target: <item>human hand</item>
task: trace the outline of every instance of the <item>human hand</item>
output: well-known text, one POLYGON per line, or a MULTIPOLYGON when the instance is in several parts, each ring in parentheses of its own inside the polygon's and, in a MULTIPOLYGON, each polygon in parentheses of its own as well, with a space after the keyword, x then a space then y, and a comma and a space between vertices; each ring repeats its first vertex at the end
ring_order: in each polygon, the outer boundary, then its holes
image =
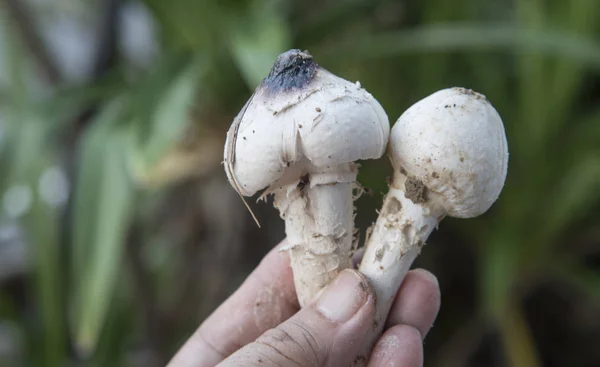
POLYGON ((435 276, 422 269, 413 270, 408 273, 396 297, 388 317, 383 334, 375 345, 371 356, 358 356, 368 334, 367 330, 372 327, 376 300, 372 289, 365 278, 355 270, 345 270, 310 304, 299 310, 288 253, 278 251, 279 246, 268 254, 235 293, 207 318, 169 363, 168 367, 246 366, 346 366, 357 365, 410 367, 423 365, 423 350, 422 341, 432 325, 440 306, 440 290, 435 276))

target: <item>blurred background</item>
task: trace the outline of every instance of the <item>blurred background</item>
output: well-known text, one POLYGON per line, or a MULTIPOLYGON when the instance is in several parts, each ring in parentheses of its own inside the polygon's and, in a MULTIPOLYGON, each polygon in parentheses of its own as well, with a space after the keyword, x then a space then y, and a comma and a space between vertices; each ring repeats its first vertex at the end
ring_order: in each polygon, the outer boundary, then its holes
MULTIPOLYGON (((264 228, 258 229, 225 178, 221 163, 225 131, 280 52, 293 48, 309 49, 319 64, 346 79, 357 80, 381 102, 393 123, 408 106, 437 90, 451 86, 469 87, 487 95, 504 119, 511 154, 507 183, 499 200, 488 214, 473 220, 446 219, 432 237, 415 265, 437 273, 442 291, 442 310, 425 343, 426 366, 600 366, 600 67, 600 0, 339 0, 142 0, 0 0, 0 366, 163 366, 201 321, 240 284, 263 255, 284 237, 283 222, 270 204, 251 204, 264 228)), ((375 218, 391 169, 386 159, 365 163, 358 179, 374 193, 359 198, 357 223, 362 235, 375 218)))

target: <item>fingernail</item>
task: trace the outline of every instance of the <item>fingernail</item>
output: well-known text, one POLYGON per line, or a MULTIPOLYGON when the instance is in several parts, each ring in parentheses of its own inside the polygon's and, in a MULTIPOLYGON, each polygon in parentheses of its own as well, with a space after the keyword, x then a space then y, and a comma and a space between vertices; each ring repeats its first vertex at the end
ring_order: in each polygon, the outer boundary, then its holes
POLYGON ((318 300, 317 305, 318 310, 327 318, 335 322, 342 323, 347 321, 360 309, 367 299, 367 295, 366 291, 367 287, 364 280, 354 271, 350 270, 344 270, 325 290, 318 300))

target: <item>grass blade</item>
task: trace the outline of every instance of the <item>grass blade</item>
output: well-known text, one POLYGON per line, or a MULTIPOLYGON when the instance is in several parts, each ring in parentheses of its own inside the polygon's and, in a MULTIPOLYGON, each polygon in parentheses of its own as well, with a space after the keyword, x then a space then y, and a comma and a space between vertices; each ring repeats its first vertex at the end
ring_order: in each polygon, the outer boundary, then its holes
POLYGON ((97 194, 102 177, 103 155, 106 143, 110 137, 111 128, 114 122, 119 120, 123 117, 124 100, 116 100, 105 107, 91 124, 91 128, 83 136, 78 147, 79 155, 79 167, 75 181, 73 197, 73 214, 71 267, 73 274, 73 289, 79 289, 85 271, 89 266, 92 242, 95 234, 95 219, 94 208, 98 208, 100 199, 97 194))
MULTIPOLYGON (((33 206, 28 216, 28 223, 29 231, 32 235, 31 239, 35 247, 34 256, 36 288, 43 326, 42 330, 44 341, 41 355, 40 366, 57 367, 62 366, 67 358, 66 339, 67 334, 64 314, 65 306, 64 302, 65 296, 62 251, 60 244, 59 221, 59 212, 43 201, 38 199, 33 201, 33 206)), ((31 184, 36 185, 35 180, 31 184)))
POLYGON ((546 55, 553 56, 573 61, 596 70, 600 70, 600 44, 590 38, 571 33, 549 28, 531 28, 519 27, 509 23, 491 24, 465 23, 453 23, 418 27, 408 30, 374 35, 354 40, 350 43, 344 43, 337 46, 328 46, 327 50, 320 50, 322 57, 332 60, 341 57, 355 57, 363 59, 372 59, 397 56, 412 53, 434 53, 458 51, 507 51, 517 53, 529 53, 534 52, 546 55))
POLYGON ((521 310, 515 305, 508 307, 508 312, 498 322, 509 366, 518 367, 534 367, 542 365, 529 327, 521 310))
POLYGON ((579 264, 571 264, 555 267, 553 268, 554 272, 553 273, 559 276, 562 280, 578 289, 600 305, 600 274, 586 266, 579 264))
MULTIPOLYGON (((573 105, 581 84, 585 70, 581 65, 570 60, 558 59, 553 64, 552 78, 551 97, 553 109, 555 110, 552 121, 552 125, 545 129, 541 129, 539 133, 547 135, 555 131, 567 121, 566 114, 573 105)), ((560 2, 565 9, 561 9, 562 27, 576 34, 583 36, 592 36, 594 31, 597 27, 597 20, 600 13, 600 2, 596 1, 572 1, 568 2, 560 2)))
MULTIPOLYGON (((197 86, 200 82, 199 75, 203 65, 192 63, 193 64, 174 77, 173 81, 167 88, 161 97, 148 123, 148 128, 147 137, 142 143, 142 155, 138 161, 138 168, 143 172, 152 168, 179 139, 182 138, 185 128, 190 123, 190 111, 193 105, 196 94, 197 86)), ((145 106, 150 110, 154 106, 145 106)))
POLYGON ((254 0, 248 14, 243 14, 230 20, 230 30, 231 34, 230 43, 231 52, 250 89, 254 89, 268 73, 274 61, 280 53, 287 50, 291 44, 291 38, 290 31, 280 12, 274 6, 267 6, 270 1, 254 0))
POLYGON ((123 130, 114 130, 98 137, 96 149, 85 156, 90 161, 82 161, 82 166, 90 165, 89 176, 82 175, 78 182, 80 193, 75 204, 85 218, 75 217, 75 246, 80 246, 79 250, 73 249, 83 264, 74 264, 77 271, 74 276, 78 278, 75 299, 76 312, 74 316, 75 342, 82 357, 89 357, 94 351, 105 322, 110 304, 121 268, 121 258, 125 234, 131 213, 134 191, 125 164, 126 149, 124 145, 128 138, 123 130))
POLYGON ((564 174, 562 180, 554 191, 554 195, 550 196, 545 210, 541 212, 548 217, 542 222, 546 225, 540 229, 540 237, 538 240, 541 244, 550 242, 561 233, 570 225, 582 220, 600 199, 600 192, 598 189, 600 186, 600 152, 596 156, 592 155, 583 159, 564 174))

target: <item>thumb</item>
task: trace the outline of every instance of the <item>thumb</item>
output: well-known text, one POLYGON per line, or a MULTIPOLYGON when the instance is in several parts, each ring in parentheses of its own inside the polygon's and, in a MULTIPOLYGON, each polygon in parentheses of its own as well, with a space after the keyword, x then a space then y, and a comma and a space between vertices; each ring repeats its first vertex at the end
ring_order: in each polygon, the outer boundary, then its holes
POLYGON ((365 278, 356 271, 347 269, 342 272, 324 291, 314 302, 308 305, 292 317, 277 327, 266 332, 255 341, 243 347, 222 362, 219 366, 236 366, 249 365, 272 366, 292 365, 297 366, 336 366, 349 365, 354 362, 365 362, 369 356, 357 356, 368 330, 372 327, 375 305, 375 298, 372 290, 365 278))

